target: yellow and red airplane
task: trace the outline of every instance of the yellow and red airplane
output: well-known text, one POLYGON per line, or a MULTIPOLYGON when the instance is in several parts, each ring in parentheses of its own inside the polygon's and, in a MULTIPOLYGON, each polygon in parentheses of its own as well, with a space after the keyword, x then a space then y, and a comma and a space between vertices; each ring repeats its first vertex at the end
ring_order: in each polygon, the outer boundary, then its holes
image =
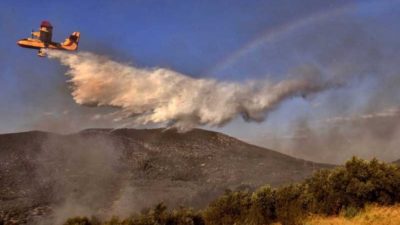
POLYGON ((74 51, 78 49, 78 45, 80 37, 80 32, 73 32, 65 41, 61 43, 57 43, 52 41, 52 34, 53 26, 47 21, 42 21, 39 31, 35 32, 31 32, 31 37, 19 40, 17 43, 20 46, 26 48, 38 49, 38 56, 44 57, 46 55, 43 49, 54 49, 61 50, 74 51))

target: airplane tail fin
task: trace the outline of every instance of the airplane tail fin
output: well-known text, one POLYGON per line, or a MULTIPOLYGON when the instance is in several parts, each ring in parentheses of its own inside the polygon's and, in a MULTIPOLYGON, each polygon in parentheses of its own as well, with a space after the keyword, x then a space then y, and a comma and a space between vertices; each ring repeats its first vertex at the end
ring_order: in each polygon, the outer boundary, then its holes
POLYGON ((80 37, 80 32, 74 32, 70 35, 69 39, 74 42, 78 45, 80 37))
POLYGON ((80 36, 80 32, 74 32, 61 44, 68 50, 77 50, 79 42, 80 36))

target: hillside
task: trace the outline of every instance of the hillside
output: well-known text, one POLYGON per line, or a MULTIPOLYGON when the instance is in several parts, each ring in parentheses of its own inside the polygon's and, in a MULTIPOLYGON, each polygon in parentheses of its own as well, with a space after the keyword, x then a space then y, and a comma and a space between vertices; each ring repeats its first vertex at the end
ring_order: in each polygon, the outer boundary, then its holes
POLYGON ((62 135, 37 131, 0 135, 0 216, 3 220, 21 223, 43 220, 43 215, 53 215, 53 220, 62 220, 75 214, 104 212, 123 216, 135 210, 138 211, 161 201, 173 206, 182 204, 197 207, 203 206, 227 188, 237 190, 254 188, 264 184, 275 186, 301 180, 310 175, 315 170, 329 166, 301 160, 270 150, 251 145, 220 133, 197 129, 186 133, 180 133, 170 130, 156 129, 146 130, 124 129, 113 130, 103 129, 91 129, 74 134, 62 135))

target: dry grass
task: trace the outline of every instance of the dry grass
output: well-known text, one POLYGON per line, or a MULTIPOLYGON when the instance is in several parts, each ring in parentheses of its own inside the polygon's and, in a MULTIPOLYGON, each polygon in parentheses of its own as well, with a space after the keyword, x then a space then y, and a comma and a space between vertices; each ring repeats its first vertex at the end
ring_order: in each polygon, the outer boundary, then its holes
POLYGON ((400 204, 395 206, 369 206, 363 211, 358 214, 354 217, 350 219, 348 219, 343 216, 329 217, 311 216, 305 223, 305 225, 400 225, 400 204))

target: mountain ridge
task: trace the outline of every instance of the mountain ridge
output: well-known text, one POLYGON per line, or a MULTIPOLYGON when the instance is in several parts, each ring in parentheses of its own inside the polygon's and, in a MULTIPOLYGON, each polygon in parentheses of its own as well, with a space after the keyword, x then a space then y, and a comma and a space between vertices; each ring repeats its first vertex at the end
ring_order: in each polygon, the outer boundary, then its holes
POLYGON ((313 171, 323 168, 329 168, 333 165, 316 163, 296 158, 271 150, 252 145, 218 132, 196 129, 183 133, 160 128, 156 129, 87 129, 73 134, 57 134, 49 132, 36 131, 4 134, 0 135, 0 217, 10 217, 11 209, 17 209, 21 212, 18 216, 20 223, 43 219, 43 216, 50 215, 62 211, 64 216, 72 216, 71 212, 65 210, 72 208, 83 208, 91 214, 104 210, 117 215, 126 215, 163 201, 172 206, 183 205, 198 207, 203 206, 227 189, 242 190, 251 190, 265 184, 277 186, 302 180, 311 175, 313 171))

